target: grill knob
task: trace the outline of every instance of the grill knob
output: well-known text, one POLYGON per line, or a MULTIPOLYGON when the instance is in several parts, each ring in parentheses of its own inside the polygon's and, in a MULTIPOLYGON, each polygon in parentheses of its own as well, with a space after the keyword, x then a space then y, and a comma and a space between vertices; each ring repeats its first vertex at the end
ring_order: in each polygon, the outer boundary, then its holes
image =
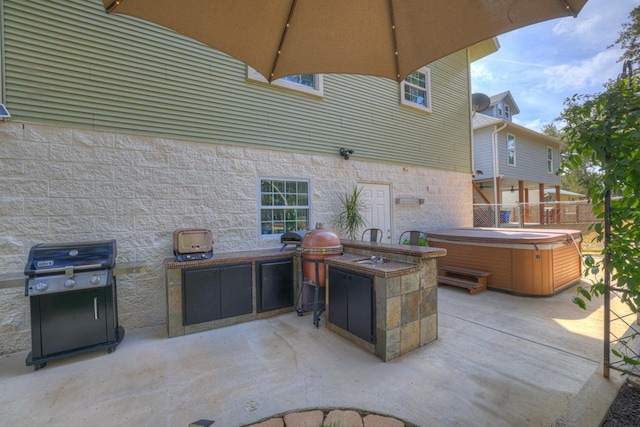
POLYGON ((98 276, 94 275, 90 280, 90 284, 94 286, 99 285, 101 281, 101 278, 98 276))
POLYGON ((71 279, 66 279, 63 285, 65 288, 69 289, 74 287, 76 283, 75 280, 71 279))
POLYGON ((48 288, 48 282, 44 281, 43 282, 39 282, 35 284, 35 288, 36 292, 43 292, 47 290, 48 288))

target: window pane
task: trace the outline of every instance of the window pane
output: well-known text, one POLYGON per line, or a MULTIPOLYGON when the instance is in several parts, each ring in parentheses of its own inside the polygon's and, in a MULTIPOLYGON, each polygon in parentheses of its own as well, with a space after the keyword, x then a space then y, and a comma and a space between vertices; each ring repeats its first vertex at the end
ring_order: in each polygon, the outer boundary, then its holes
POLYGON ((261 235, 277 235, 292 230, 307 230, 309 221, 309 183, 305 181, 281 181, 261 180, 260 186, 261 190, 260 203, 260 221, 261 235))
POLYGON ((262 222, 267 221, 271 221, 273 218, 273 210, 269 209, 261 209, 261 220, 262 222))
POLYGON ((405 100, 421 105, 426 106, 426 91, 422 90, 406 85, 405 86, 405 100))
POLYGON ((426 74, 424 73, 418 72, 416 71, 410 74, 409 74, 405 80, 407 82, 413 85, 419 86, 421 88, 426 89, 426 74))
POLYGON ((313 88, 315 87, 315 74, 298 74, 300 75, 295 75, 283 77, 282 80, 284 80, 313 88))

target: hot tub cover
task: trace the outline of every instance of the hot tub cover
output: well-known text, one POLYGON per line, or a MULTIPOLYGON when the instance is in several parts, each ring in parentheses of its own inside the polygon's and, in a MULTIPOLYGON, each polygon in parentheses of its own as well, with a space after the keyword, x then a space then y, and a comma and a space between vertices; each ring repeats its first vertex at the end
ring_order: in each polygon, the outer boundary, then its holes
POLYGON ((482 243, 531 244, 582 241, 582 235, 580 230, 566 229, 520 229, 475 227, 462 227, 427 231, 427 240, 432 239, 467 242, 482 243))

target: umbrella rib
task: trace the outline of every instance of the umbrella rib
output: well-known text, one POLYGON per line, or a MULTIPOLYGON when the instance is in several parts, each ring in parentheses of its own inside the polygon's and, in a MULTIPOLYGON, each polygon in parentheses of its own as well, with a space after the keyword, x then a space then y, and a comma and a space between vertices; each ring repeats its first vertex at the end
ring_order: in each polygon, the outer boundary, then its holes
POLYGON ((389 0, 389 10, 390 14, 391 28, 393 43, 394 54, 396 74, 396 78, 399 83, 400 81, 400 74, 398 56, 398 52, 396 32, 394 15, 393 8, 393 0, 389 0))
POLYGON ((291 21, 297 2, 297 0, 293 0, 291 6, 287 20, 287 22, 282 34, 278 49, 277 54, 274 60, 268 80, 270 83, 273 79, 278 62, 285 40, 291 21))
POLYGON ((577 17, 577 14, 567 2, 566 0, 559 0, 563 5, 566 10, 570 12, 573 16, 574 18, 577 17))
POLYGON ((115 0, 104 10, 109 14, 116 8, 125 0, 115 0))

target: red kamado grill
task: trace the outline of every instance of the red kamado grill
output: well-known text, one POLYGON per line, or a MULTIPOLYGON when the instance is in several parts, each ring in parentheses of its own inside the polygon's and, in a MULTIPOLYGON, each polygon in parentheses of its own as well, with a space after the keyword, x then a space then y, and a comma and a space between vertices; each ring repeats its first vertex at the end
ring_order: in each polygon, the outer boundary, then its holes
POLYGON ((48 361, 71 356, 75 354, 104 349, 111 353, 124 337, 124 329, 118 325, 117 312, 116 281, 112 271, 115 265, 116 251, 116 240, 51 244, 40 244, 32 247, 24 272, 28 277, 25 284, 25 295, 30 297, 32 348, 26 359, 27 366, 33 365, 36 370, 45 366, 48 361))
POLYGON ((336 233, 328 229, 323 228, 322 224, 317 224, 315 229, 305 234, 301 243, 301 259, 303 275, 303 282, 299 295, 302 299, 301 307, 297 309, 298 316, 302 316, 307 309, 309 297, 304 296, 309 294, 309 288, 313 288, 313 297, 311 305, 313 312, 313 323, 317 328, 319 325, 319 316, 325 309, 324 292, 320 293, 320 287, 325 287, 326 283, 326 275, 324 261, 327 257, 342 255, 343 249, 340 239, 336 233))

